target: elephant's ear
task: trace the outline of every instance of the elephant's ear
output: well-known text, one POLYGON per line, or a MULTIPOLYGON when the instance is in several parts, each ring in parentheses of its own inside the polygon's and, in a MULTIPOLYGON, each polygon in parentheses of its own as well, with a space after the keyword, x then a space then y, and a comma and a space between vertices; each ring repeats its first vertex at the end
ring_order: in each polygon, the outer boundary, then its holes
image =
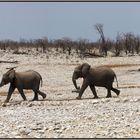
POLYGON ((9 73, 9 79, 12 80, 15 76, 15 70, 10 70, 9 73))
POLYGON ((84 63, 83 65, 82 63, 82 73, 84 77, 87 76, 88 72, 89 74, 90 65, 88 63, 84 63))
POLYGON ((81 71, 83 66, 81 65, 80 65, 76 67, 75 70, 76 71, 81 71))

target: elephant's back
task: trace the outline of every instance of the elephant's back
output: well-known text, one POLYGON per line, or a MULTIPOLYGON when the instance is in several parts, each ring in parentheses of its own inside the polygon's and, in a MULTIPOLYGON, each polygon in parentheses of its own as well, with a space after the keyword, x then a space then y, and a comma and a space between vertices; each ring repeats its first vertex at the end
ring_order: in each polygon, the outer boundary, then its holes
POLYGON ((37 77, 39 78, 37 79, 42 79, 41 75, 37 72, 33 70, 27 70, 29 71, 20 72, 17 74, 23 77, 27 77, 33 79, 37 77))
POLYGON ((113 70, 107 67, 99 66, 100 67, 96 67, 90 70, 90 71, 92 78, 90 79, 94 80, 91 82, 97 83, 95 85, 105 86, 107 82, 108 83, 115 81, 114 80, 114 78, 115 74, 113 70))
POLYGON ((98 73, 102 75, 105 75, 103 74, 108 75, 113 75, 114 77, 115 73, 111 68, 103 66, 99 66, 94 68, 93 67, 93 71, 98 74, 98 73))

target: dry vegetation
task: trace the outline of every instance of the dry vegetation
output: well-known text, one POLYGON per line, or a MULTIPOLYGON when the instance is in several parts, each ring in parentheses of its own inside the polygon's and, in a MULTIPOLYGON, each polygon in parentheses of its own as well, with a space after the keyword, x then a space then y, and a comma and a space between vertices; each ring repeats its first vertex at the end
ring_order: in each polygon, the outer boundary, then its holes
MULTIPOLYGON (((130 33, 122 34, 118 34, 115 40, 106 39, 102 31, 98 30, 101 35, 101 39, 96 42, 90 42, 85 39, 81 39, 74 41, 69 38, 65 38, 56 40, 49 40, 45 38, 33 40, 26 40, 22 39, 19 41, 6 40, 0 41, 0 79, 8 66, 9 67, 17 66, 16 71, 23 71, 31 69, 38 71, 43 76, 43 87, 40 89, 47 94, 47 98, 44 100, 39 96, 40 101, 36 101, 32 102, 33 95, 33 91, 25 91, 28 101, 24 102, 16 90, 9 103, 4 108, 2 105, 6 97, 9 85, 0 88, 0 131, 0 137, 3 138, 88 138, 135 138, 140 137, 140 124, 139 120, 140 110, 140 64, 139 58, 140 42, 140 37, 130 33), (97 66, 102 65, 110 67, 115 71, 119 84, 119 88, 121 91, 119 98, 112 92, 113 98, 108 99, 106 98, 107 91, 103 88, 95 87, 100 98, 92 100, 93 96, 89 88, 85 92, 82 97, 82 100, 76 100, 77 93, 71 92, 74 88, 71 78, 74 68, 79 64, 83 64, 81 63, 86 62, 93 66, 97 66)), ((78 84, 82 85, 82 79, 78 79, 78 84)), ((113 86, 116 86, 115 81, 113 86)))
POLYGON ((67 37, 65 37, 61 39, 53 40, 49 40, 45 37, 40 39, 28 40, 21 39, 20 41, 4 40, 0 41, 0 49, 6 51, 10 51, 14 54, 26 54, 31 55, 34 51, 38 54, 39 53, 45 53, 47 58, 49 58, 53 51, 53 55, 58 56, 56 55, 62 54, 66 55, 66 58, 73 55, 81 58, 82 59, 86 57, 98 57, 115 56, 134 56, 135 54, 139 55, 140 47, 140 37, 137 35, 132 34, 134 33, 126 33, 118 34, 115 40, 107 39, 105 37, 102 30, 102 26, 98 28, 100 29, 101 27, 101 31, 99 30, 101 37, 98 41, 94 42, 90 42, 89 40, 85 39, 80 39, 75 41, 67 37))
MULTIPOLYGON (((38 71, 43 76, 43 87, 40 89, 47 94, 47 98, 44 100, 39 96, 40 101, 36 101, 32 102, 33 95, 33 91, 25 91, 28 101, 24 102, 16 90, 6 107, 0 107, 0 137, 3 138, 88 138, 135 138, 140 137, 140 127, 139 122, 140 108, 139 104, 140 98, 140 72, 139 70, 140 66, 139 55, 120 57, 113 57, 109 56, 105 57, 84 57, 71 52, 70 56, 68 53, 57 53, 62 51, 62 49, 57 49, 54 47, 43 53, 43 48, 41 47, 36 48, 32 47, 25 49, 18 47, 18 50, 15 54, 15 50, 11 46, 10 51, 6 50, 0 50, 0 56, 2 63, 0 63, 0 77, 5 72, 7 67, 12 67, 17 66, 16 71, 23 71, 31 69, 38 71), (95 87, 100 98, 98 99, 92 99, 93 96, 89 88, 88 88, 83 95, 82 100, 76 100, 77 93, 71 93, 74 88, 71 78, 74 68, 79 64, 84 62, 87 62, 93 66, 105 65, 111 67, 116 72, 119 83, 119 88, 121 91, 119 98, 112 92, 113 98, 109 99, 105 98, 107 91, 103 88, 95 87), (11 62, 19 62, 17 63, 5 63, 2 61, 11 62)), ((6 97, 6 95, 9 85, 0 88, 0 104, 2 104, 6 97)), ((81 85, 83 79, 79 79, 77 84, 81 85)), ((111 51, 107 54, 113 54, 111 51)), ((116 82, 114 82, 114 86, 116 87, 116 82)), ((95 52, 98 52, 97 48, 95 52)))

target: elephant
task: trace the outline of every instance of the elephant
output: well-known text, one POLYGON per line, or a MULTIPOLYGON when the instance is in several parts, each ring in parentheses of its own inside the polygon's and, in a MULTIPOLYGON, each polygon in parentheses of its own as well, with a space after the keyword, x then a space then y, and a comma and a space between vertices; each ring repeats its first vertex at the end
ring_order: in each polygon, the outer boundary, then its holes
POLYGON ((115 79, 116 77, 117 86, 118 88, 118 83, 117 78, 115 73, 111 68, 103 66, 99 66, 94 68, 90 68, 92 67, 87 63, 83 63, 75 68, 72 77, 72 81, 76 89, 79 94, 76 98, 77 99, 81 99, 83 93, 88 86, 89 86, 94 96, 94 98, 98 98, 95 88, 95 86, 104 87, 107 89, 107 98, 112 97, 111 94, 111 90, 115 92, 117 95, 117 97, 120 93, 120 90, 113 88, 114 77, 115 79), (81 88, 77 86, 76 80, 79 78, 83 78, 83 82, 81 88))
POLYGON ((9 70, 4 74, 3 75, 0 85, 0 87, 1 87, 9 83, 10 83, 10 85, 7 97, 5 101, 5 102, 9 102, 10 99, 12 94, 16 88, 17 88, 20 94, 23 99, 23 100, 27 100, 25 95, 23 91, 23 89, 32 90, 33 90, 34 94, 34 99, 33 97, 32 101, 37 100, 38 100, 38 93, 44 98, 42 99, 46 98, 46 94, 40 91, 39 88, 41 82, 41 87, 42 85, 42 79, 41 75, 37 72, 32 70, 30 70, 23 72, 17 72, 13 69, 15 68, 12 68, 9 70))

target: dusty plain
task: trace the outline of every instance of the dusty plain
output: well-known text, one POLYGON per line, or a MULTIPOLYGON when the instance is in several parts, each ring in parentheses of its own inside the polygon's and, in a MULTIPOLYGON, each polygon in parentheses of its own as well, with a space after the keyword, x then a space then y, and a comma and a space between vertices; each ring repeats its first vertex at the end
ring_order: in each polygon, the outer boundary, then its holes
MULTIPOLYGON (((10 102, 6 106, 2 106, 7 94, 9 84, 0 88, 0 138, 139 138, 140 136, 140 63, 140 56, 115 57, 97 58, 87 58, 81 59, 73 56, 69 57, 65 56, 57 56, 47 57, 46 54, 14 54, 1 51, 0 54, 0 59, 6 61, 18 61, 18 64, 10 63, 0 63, 0 81, 7 68, 17 66, 16 71, 23 71, 31 69, 37 71, 42 75, 43 81, 43 86, 39 89, 48 95, 44 101, 39 95, 39 101, 31 101, 34 95, 32 91, 24 91, 28 101, 23 101, 19 93, 15 91, 11 98, 10 102), (85 92, 82 97, 82 100, 76 100, 78 93, 73 93, 74 87, 71 79, 74 68, 81 63, 86 62, 93 66, 106 65, 112 68, 115 72, 117 76, 121 92, 118 98, 112 91, 112 98, 106 98, 107 92, 105 88, 100 87, 96 87, 97 93, 100 98, 98 99, 92 99, 93 95, 89 88, 85 92)), ((82 78, 77 81, 81 87, 82 82, 82 78)), ((117 87, 116 81, 114 81, 114 87, 117 87)))

